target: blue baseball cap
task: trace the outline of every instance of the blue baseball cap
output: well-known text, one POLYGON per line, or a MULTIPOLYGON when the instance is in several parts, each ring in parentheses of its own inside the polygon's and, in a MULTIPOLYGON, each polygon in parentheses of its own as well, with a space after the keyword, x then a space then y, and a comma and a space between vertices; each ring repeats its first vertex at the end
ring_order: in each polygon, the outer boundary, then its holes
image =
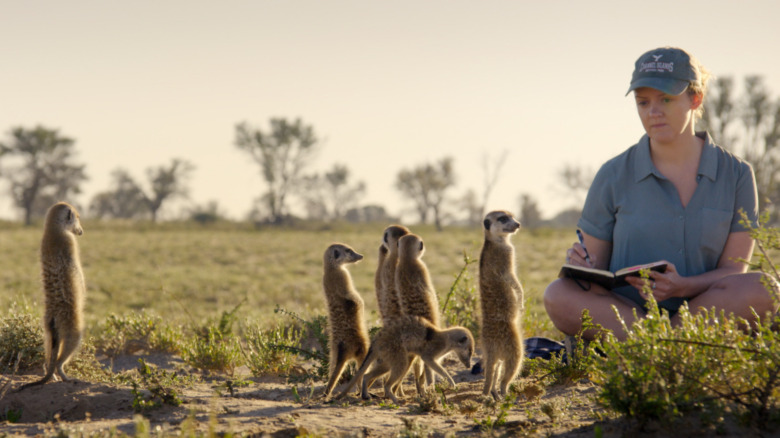
POLYGON ((637 88, 648 87, 656 89, 670 95, 678 95, 684 92, 691 83, 700 83, 700 74, 698 65, 688 53, 681 49, 670 47, 664 47, 649 51, 639 57, 636 62, 629 90, 626 95, 637 88))

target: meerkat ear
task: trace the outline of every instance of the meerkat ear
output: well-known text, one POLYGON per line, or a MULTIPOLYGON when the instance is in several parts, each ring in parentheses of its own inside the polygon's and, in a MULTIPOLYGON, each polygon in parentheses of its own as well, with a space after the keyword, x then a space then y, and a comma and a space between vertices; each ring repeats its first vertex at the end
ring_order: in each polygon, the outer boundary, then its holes
POLYGON ((72 219, 73 214, 71 209, 67 209, 67 216, 66 218, 69 223, 72 219))
POLYGON ((424 247, 424 242, 422 241, 420 241, 419 247, 419 251, 423 251, 424 247))
POLYGON ((383 236, 383 239, 384 243, 388 243, 388 232, 385 232, 383 236))
POLYGON ((487 230, 491 229, 490 228, 490 221, 489 219, 485 219, 483 222, 484 228, 487 230))

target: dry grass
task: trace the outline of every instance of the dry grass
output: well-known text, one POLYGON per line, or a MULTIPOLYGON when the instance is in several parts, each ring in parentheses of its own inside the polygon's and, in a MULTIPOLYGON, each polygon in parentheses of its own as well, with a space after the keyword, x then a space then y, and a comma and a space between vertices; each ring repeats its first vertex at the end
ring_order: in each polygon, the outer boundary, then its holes
MULTIPOLYGON (((85 222, 85 235, 80 238, 82 260, 88 286, 87 314, 89 327, 93 327, 111 313, 122 314, 147 308, 173 323, 197 323, 231 309, 246 299, 240 310, 241 316, 269 326, 278 318, 272 310, 278 305, 306 316, 326 313, 321 287, 322 253, 329 244, 336 241, 347 243, 365 256, 363 261, 351 269, 354 282, 366 302, 369 325, 378 321, 373 283, 378 247, 384 225, 340 225, 313 230, 298 230, 271 228, 256 230, 246 225, 223 225, 204 227, 185 224, 131 224, 116 222, 85 222)), ((528 312, 525 323, 527 334, 556 336, 540 302, 544 288, 557 274, 565 250, 573 240, 574 234, 569 230, 522 230, 513 238, 516 248, 518 275, 524 285, 528 312)), ((41 232, 39 227, 23 227, 13 224, 0 224, 0 305, 6 308, 13 302, 29 302, 35 310, 41 307, 41 296, 39 280, 38 249, 41 232)), ((427 248, 424 259, 430 269, 438 294, 442 300, 463 264, 463 254, 478 259, 482 240, 481 228, 449 228, 442 232, 423 226, 411 226, 412 230, 423 237, 427 248)), ((475 283, 477 275, 477 264, 468 268, 475 283)))

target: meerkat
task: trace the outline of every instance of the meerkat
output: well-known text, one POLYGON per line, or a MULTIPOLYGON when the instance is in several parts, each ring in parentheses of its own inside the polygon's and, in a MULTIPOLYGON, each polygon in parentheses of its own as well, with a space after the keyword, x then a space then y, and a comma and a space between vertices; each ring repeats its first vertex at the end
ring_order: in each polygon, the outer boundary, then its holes
MULTIPOLYGON (((395 274, 395 284, 403 314, 425 318, 435 326, 440 328, 440 315, 438 307, 438 299, 428 270, 422 259, 425 249, 423 240, 420 236, 411 233, 401 237, 398 242, 398 263, 395 274)), ((422 387, 420 380, 423 370, 421 361, 414 361, 414 373, 419 393, 422 387)), ((434 384, 434 377, 432 369, 425 367, 425 383, 434 384)))
POLYGON ((328 308, 328 326, 330 357, 329 366, 329 377, 324 396, 327 400, 338 381, 344 369, 350 361, 355 360, 359 365, 364 359, 369 349, 369 336, 364 320, 364 302, 354 287, 347 265, 359 262, 363 257, 347 245, 336 243, 329 246, 324 253, 323 260, 324 271, 323 278, 323 286, 328 308))
POLYGON ((440 316, 438 306, 438 299, 426 265, 422 260, 425 249, 423 240, 418 235, 410 233, 401 237, 398 242, 398 262, 395 272, 394 282, 398 294, 402 312, 407 315, 418 316, 426 319, 436 326, 440 327, 440 316))
POLYGON ((499 394, 495 388, 498 378, 499 370, 503 368, 499 389, 501 396, 507 393, 508 386, 521 369, 524 355, 524 345, 519 324, 524 305, 523 289, 515 274, 515 257, 514 248, 510 241, 510 236, 520 228, 520 224, 508 211, 492 211, 484 217, 484 240, 479 263, 479 281, 481 308, 481 338, 484 357, 485 380, 483 390, 485 397, 489 394, 498 400, 499 394))
POLYGON ((380 299, 383 293, 382 288, 382 268, 388 253, 389 252, 383 241, 380 245, 378 249, 378 259, 377 268, 375 272, 374 280, 375 292, 380 312, 380 318, 382 314, 381 309, 381 303, 380 299))
POLYGON ((83 234, 78 212, 74 207, 64 202, 60 202, 50 207, 46 215, 40 253, 42 273, 42 285, 45 296, 44 327, 44 345, 45 351, 44 378, 22 386, 19 390, 46 383, 57 374, 62 381, 70 381, 63 369, 81 344, 84 328, 83 310, 86 291, 76 236, 83 234))
MULTIPOLYGON (((455 352, 463 365, 469 369, 474 349, 474 340, 470 330, 459 326, 443 329, 439 329, 423 318, 412 316, 403 316, 380 329, 370 346, 368 354, 355 375, 338 397, 342 399, 362 378, 364 389, 367 384, 364 374, 370 365, 374 364, 374 368, 384 371, 379 376, 389 373, 389 377, 384 380, 385 395, 390 397, 394 403, 398 403, 396 392, 400 386, 401 380, 407 373, 414 357, 418 357, 427 365, 455 387, 455 382, 447 371, 436 360, 450 352, 455 352)), ((365 390, 362 395, 364 399, 370 397, 365 390)))
POLYGON ((383 246, 387 249, 387 253, 381 266, 379 276, 379 282, 382 286, 377 292, 377 300, 381 316, 384 324, 385 324, 403 315, 400 305, 398 294, 395 285, 395 273, 398 262, 398 240, 403 236, 410 233, 409 228, 399 225, 391 225, 385 229, 383 236, 383 246))

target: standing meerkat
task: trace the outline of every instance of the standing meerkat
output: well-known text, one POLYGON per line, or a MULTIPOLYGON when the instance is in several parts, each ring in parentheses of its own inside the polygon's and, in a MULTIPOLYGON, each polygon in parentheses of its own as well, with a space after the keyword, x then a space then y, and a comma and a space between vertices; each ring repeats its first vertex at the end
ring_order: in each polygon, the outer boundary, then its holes
MULTIPOLYGON (((363 377, 369 366, 375 364, 373 369, 382 371, 377 377, 390 373, 389 377, 385 379, 385 395, 391 397, 394 403, 399 403, 395 393, 400 387, 402 378, 407 374, 414 358, 419 357, 423 362, 455 387, 455 382, 446 370, 437 363, 438 359, 450 352, 454 351, 466 369, 470 368, 470 364, 474 349, 474 338, 469 330, 460 326, 443 329, 439 329, 423 318, 412 316, 403 316, 382 327, 371 344, 368 354, 353 378, 337 397, 342 399, 362 378, 364 389, 368 383, 363 377)), ((363 390, 363 399, 368 398, 367 392, 363 390)))
MULTIPOLYGON (((401 237, 398 242, 398 263, 395 274, 395 284, 403 314, 425 318, 435 326, 440 328, 440 313, 438 307, 438 299, 428 270, 422 259, 425 249, 423 240, 420 236, 411 233, 401 237)), ((419 393, 423 386, 420 380, 423 372, 423 362, 414 361, 414 373, 417 383, 419 393)), ((425 367, 425 383, 434 384, 433 370, 429 367, 425 367)))
POLYGON ((411 233, 400 237, 398 245, 398 262, 395 272, 395 284, 403 314, 422 317, 426 319, 436 326, 440 327, 440 315, 438 307, 438 299, 428 270, 422 259, 425 249, 423 239, 419 236, 411 233))
POLYGON ((379 277, 379 283, 381 283, 381 287, 378 291, 377 300, 381 316, 384 324, 385 324, 403 315, 397 291, 395 285, 395 274, 398 261, 398 240, 403 236, 410 233, 409 228, 399 225, 391 225, 385 229, 383 236, 383 244, 387 251, 384 261, 381 266, 381 271, 379 277))
POLYGON ((45 295, 44 328, 44 345, 45 351, 44 378, 22 386, 19 390, 48 382, 56 373, 62 381, 70 381, 62 368, 69 361, 80 345, 84 329, 83 310, 86 291, 76 235, 82 235, 83 231, 77 210, 67 203, 61 202, 50 207, 46 215, 40 252, 43 290, 45 295))
POLYGON ((382 269, 383 265, 388 253, 388 250, 383 241, 378 248, 378 260, 377 267, 374 278, 375 292, 380 312, 380 317, 382 316, 380 298, 383 292, 382 289, 382 269))
POLYGON ((524 307, 523 289, 516 276, 514 248, 510 241, 510 236, 520 228, 520 224, 508 211, 492 211, 484 217, 484 241, 479 262, 479 279, 481 310, 481 339, 484 356, 485 379, 483 395, 491 394, 496 400, 500 397, 495 387, 498 380, 499 368, 504 368, 499 388, 501 396, 507 393, 508 386, 521 369, 524 353, 522 334, 519 326, 521 313, 524 307))
POLYGON ((329 364, 329 377, 324 396, 327 400, 335 386, 348 362, 354 360, 360 363, 365 359, 369 346, 369 336, 364 320, 364 302, 355 289, 350 275, 347 269, 348 264, 359 262, 364 257, 346 245, 337 243, 329 246, 324 253, 323 260, 324 271, 323 278, 323 286, 328 308, 328 326, 330 357, 329 364))

